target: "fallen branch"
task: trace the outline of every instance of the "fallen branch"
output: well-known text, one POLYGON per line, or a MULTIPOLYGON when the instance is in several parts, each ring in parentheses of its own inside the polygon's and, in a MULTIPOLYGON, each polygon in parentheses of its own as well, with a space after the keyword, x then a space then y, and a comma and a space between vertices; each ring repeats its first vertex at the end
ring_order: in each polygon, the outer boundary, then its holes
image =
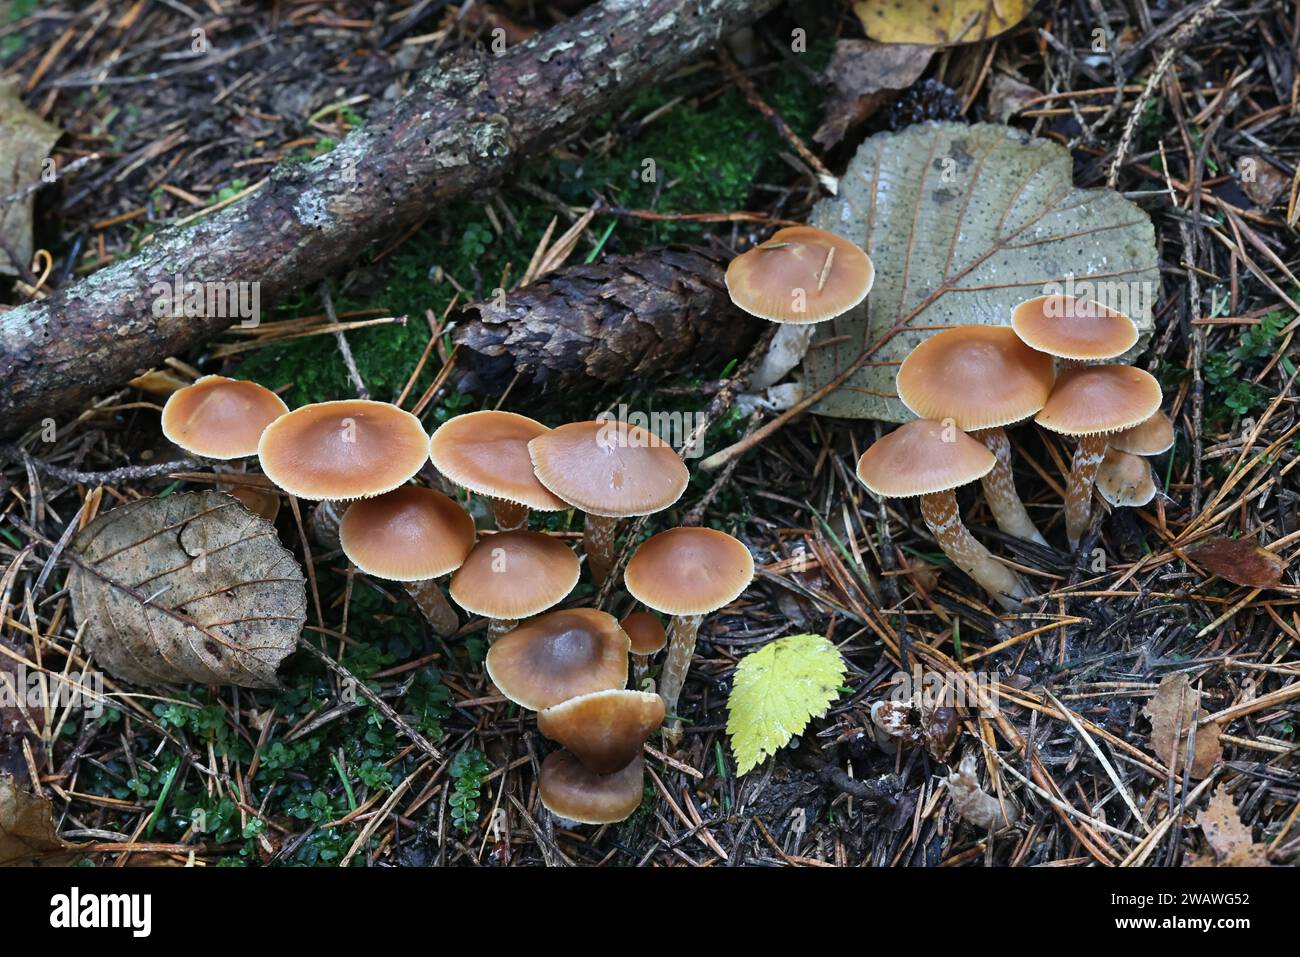
POLYGON ((98 392, 115 387, 231 324, 239 318, 221 315, 154 315, 161 282, 209 282, 218 293, 230 283, 256 283, 260 302, 273 301, 346 265, 369 243, 397 233, 443 205, 497 182, 523 156, 543 151, 573 133, 586 122, 687 63, 733 31, 776 6, 778 0, 607 0, 599 5, 498 56, 479 46, 456 51, 422 74, 388 113, 373 118, 330 152, 308 162, 277 166, 263 186, 221 211, 156 235, 137 255, 99 271, 47 299, 0 314, 0 434, 13 435, 39 418, 79 406, 98 392))

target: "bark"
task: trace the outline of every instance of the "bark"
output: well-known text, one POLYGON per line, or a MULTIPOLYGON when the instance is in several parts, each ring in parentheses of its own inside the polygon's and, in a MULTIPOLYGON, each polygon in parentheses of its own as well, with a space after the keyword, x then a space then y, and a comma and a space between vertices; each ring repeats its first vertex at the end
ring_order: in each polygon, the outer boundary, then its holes
POLYGON ((726 262, 696 249, 667 249, 631 256, 611 257, 596 265, 569 267, 511 293, 498 302, 489 301, 469 307, 478 314, 457 329, 458 365, 466 371, 460 388, 499 395, 519 375, 520 386, 563 386, 593 379, 608 383, 731 358, 749 347, 766 325, 732 307, 723 281, 726 262))
POLYGON ((0 314, 0 434, 11 435, 39 418, 77 407, 99 391, 110 390, 233 323, 227 315, 154 315, 163 282, 256 283, 261 306, 348 264, 367 243, 391 237, 446 204, 500 180, 524 156, 544 151, 630 96, 686 64, 734 30, 773 8, 778 0, 607 0, 498 57, 481 47, 457 51, 420 76, 393 107, 347 137, 336 149, 309 162, 279 166, 260 189, 233 205, 194 224, 162 231, 136 255, 99 271, 44 300, 0 314))

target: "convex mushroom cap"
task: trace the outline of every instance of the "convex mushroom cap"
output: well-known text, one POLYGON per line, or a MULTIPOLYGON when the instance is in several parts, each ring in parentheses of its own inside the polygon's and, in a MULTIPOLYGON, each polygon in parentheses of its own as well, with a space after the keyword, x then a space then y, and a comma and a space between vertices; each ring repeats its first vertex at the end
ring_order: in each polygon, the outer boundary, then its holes
POLYGON ((452 576, 448 590, 453 600, 468 612, 498 620, 516 620, 537 615, 561 601, 572 591, 580 576, 580 562, 572 550, 562 542, 542 533, 523 530, 514 530, 490 535, 480 541, 452 576))
POLYGON ((902 402, 919 417, 937 420, 952 419, 961 430, 991 429, 1019 422, 1039 412, 1050 394, 1055 377, 1052 357, 1027 346, 1011 328, 970 325, 944 330, 925 339, 903 360, 897 375, 897 393, 902 402))
POLYGON ((1109 447, 1099 468, 1096 479, 1096 488, 1101 497, 1114 507, 1140 507, 1146 505, 1155 497, 1157 491, 1147 459, 1109 447))
POLYGON ((629 637, 631 644, 631 650, 634 655, 647 656, 652 655, 663 649, 667 643, 667 635, 663 625, 652 612, 638 611, 629 614, 621 620, 620 625, 629 637))
POLYGON ((1156 379, 1144 370, 1122 365, 1096 365, 1075 367, 1062 372, 1045 406, 1034 419, 1039 425, 1056 433, 1069 436, 1106 435, 1131 428, 1144 422, 1159 410, 1162 399, 1161 389, 1156 379))
POLYGON ((372 497, 399 487, 416 474, 428 458, 428 438, 418 418, 388 403, 366 400, 340 400, 307 405, 281 416, 264 430, 257 448, 262 470, 277 486, 300 498, 312 500, 342 500, 372 497))
POLYGON ((527 444, 536 475, 542 485, 564 501, 592 515, 615 518, 652 514, 676 503, 690 481, 687 468, 670 445, 649 430, 615 419, 568 423, 535 438, 527 444))
POLYGON ((614 616, 592 609, 573 609, 552 612, 533 618, 493 642, 486 658, 486 669, 495 686, 509 699, 526 708, 538 711, 580 695, 625 687, 630 643, 614 616))
POLYGON ((658 611, 677 616, 703 615, 715 611, 731 603, 749 586, 754 574, 753 558, 746 546, 732 536, 717 530, 698 527, 673 528, 652 536, 640 545, 628 563, 624 575, 625 586, 630 594, 643 604, 658 611))
POLYGON ((608 775, 598 775, 584 767, 577 757, 569 752, 561 750, 551 753, 542 763, 538 783, 539 795, 544 806, 558 817, 584 824, 609 824, 624 820, 636 811, 642 800, 644 783, 644 758, 639 754, 625 768, 608 775))
POLYGON ((429 442, 429 457, 434 467, 456 485, 479 494, 519 504, 538 511, 563 511, 569 505, 538 482, 528 451, 528 441, 552 430, 528 417, 505 411, 485 410, 455 416, 436 429, 429 442))
POLYGON ((1125 353, 1138 341, 1137 325, 1127 316, 1094 301, 1058 294, 1037 297, 1022 303, 1013 310, 1011 323, 1015 333, 1032 348, 1060 358, 1079 361, 1100 361, 1114 358, 1125 353))
POLYGON ((808 324, 829 320, 850 310, 864 300, 874 283, 874 266, 863 249, 843 236, 810 226, 782 228, 770 238, 732 260, 726 271, 725 280, 732 303, 751 315, 781 323, 808 324))
POLYGON ((926 495, 955 489, 980 479, 992 469, 996 461, 995 456, 984 445, 953 425, 919 418, 903 425, 878 440, 862 454, 857 464, 857 477, 873 493, 890 498, 926 495))
POLYGON ((1135 455, 1146 456, 1158 455, 1169 450, 1174 444, 1173 424, 1163 411, 1158 411, 1141 424, 1110 436, 1109 444, 1112 448, 1135 455))
POLYGON ((621 689, 613 689, 579 696, 543 710, 537 715, 538 729, 546 737, 557 742, 577 757, 587 769, 597 774, 606 775, 625 767, 641 753, 642 745, 665 720, 664 700, 657 694, 621 689))
POLYGON ((452 499, 438 491, 416 486, 404 486, 383 495, 354 502, 347 508, 339 527, 339 537, 344 552, 352 563, 365 573, 384 580, 410 582, 437 578, 458 568, 470 553, 475 541, 475 527, 472 518, 452 499))
POLYGON ((268 425, 288 412, 288 407, 279 396, 257 383, 208 374, 171 394, 164 406, 161 418, 161 430, 167 439, 187 451, 210 459, 227 460, 257 454, 260 437, 268 425))

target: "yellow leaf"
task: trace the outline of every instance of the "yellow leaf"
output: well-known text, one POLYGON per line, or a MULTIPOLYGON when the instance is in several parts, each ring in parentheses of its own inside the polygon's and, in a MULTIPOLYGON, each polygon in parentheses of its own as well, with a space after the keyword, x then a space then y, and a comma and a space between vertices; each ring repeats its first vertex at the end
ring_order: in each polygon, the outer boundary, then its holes
POLYGON ((746 773, 805 729, 810 717, 823 715, 837 695, 848 667, 834 644, 823 636, 802 634, 776 640, 744 658, 737 668, 728 703, 729 715, 727 727, 739 775, 746 773))
POLYGON ((946 46, 983 40, 999 35, 1017 24, 1027 16, 1033 6, 1032 0, 859 0, 854 5, 854 10, 869 37, 879 42, 925 44, 946 46))

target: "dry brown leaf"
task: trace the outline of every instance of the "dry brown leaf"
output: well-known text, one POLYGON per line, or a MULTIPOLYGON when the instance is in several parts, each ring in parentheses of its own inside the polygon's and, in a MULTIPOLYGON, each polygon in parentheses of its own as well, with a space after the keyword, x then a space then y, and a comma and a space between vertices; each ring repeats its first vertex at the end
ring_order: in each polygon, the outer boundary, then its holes
POLYGON ((1021 813, 1019 802, 1009 793, 1005 793, 1001 803, 998 798, 980 788, 976 773, 977 765, 974 753, 968 753, 961 761, 958 769, 945 778, 952 800, 954 808, 960 817, 978 828, 995 830, 1017 823, 1021 813))
POLYGON ((74 847, 58 837, 53 824, 53 807, 47 799, 23 790, 12 776, 0 774, 0 867, 33 865, 39 863, 61 866, 71 863, 78 855, 74 847))
POLYGON ((1280 200, 1291 183, 1291 178, 1278 171, 1268 160, 1261 156, 1252 154, 1238 158, 1237 170, 1242 190, 1259 209, 1267 210, 1280 200))
MULTIPOLYGON (((0 83, 0 200, 42 182, 43 165, 62 132, 27 109, 19 97, 16 81, 0 83)), ((0 275, 18 275, 30 265, 33 256, 32 223, 34 192, 8 202, 0 202, 0 235, 6 242, 0 245, 0 275), (20 262, 11 262, 11 255, 20 262)))
POLYGON ((1254 842, 1250 828, 1240 819, 1231 797, 1226 788, 1220 787, 1214 791, 1206 808, 1198 813, 1196 817, 1209 846, 1211 853, 1194 856, 1189 866, 1270 866, 1267 855, 1267 845, 1254 842))
POLYGON ((908 88, 925 71, 935 47, 921 44, 888 44, 859 40, 839 40, 824 74, 832 89, 825 108, 826 118, 812 138, 824 148, 830 148, 841 140, 848 129, 866 120, 897 91, 908 88))
POLYGON ((945 46, 980 41, 997 36, 1023 20, 1033 8, 1033 0, 1001 0, 997 3, 990 3, 986 0, 856 0, 854 10, 866 32, 873 39, 887 43, 924 43, 945 46))
POLYGON ((73 539, 69 585, 75 618, 85 625, 85 643, 99 664, 115 676, 139 685, 191 682, 277 688, 276 668, 293 650, 305 620, 306 593, 302 569, 277 538, 275 529, 224 492, 203 491, 135 501, 99 516, 73 539))
POLYGON ((1039 90, 1008 75, 999 73, 989 82, 988 109, 990 116, 1005 124, 1017 113, 1024 109, 1027 104, 1041 95, 1039 90))
POLYGON ((1279 556, 1247 540, 1216 537, 1201 542, 1185 550, 1189 560, 1213 574, 1238 585, 1256 588, 1274 588, 1280 583, 1287 565, 1279 556))
POLYGON ((1195 728, 1195 736, 1190 773, 1193 778, 1201 779, 1207 776, 1221 758, 1220 729, 1217 724, 1195 727, 1196 722, 1206 715, 1200 707, 1198 691, 1192 688, 1186 673, 1174 673, 1162 680, 1154 696, 1143 711, 1151 722, 1150 747, 1160 761, 1172 766, 1176 773, 1181 773, 1185 764, 1189 729, 1195 728))

